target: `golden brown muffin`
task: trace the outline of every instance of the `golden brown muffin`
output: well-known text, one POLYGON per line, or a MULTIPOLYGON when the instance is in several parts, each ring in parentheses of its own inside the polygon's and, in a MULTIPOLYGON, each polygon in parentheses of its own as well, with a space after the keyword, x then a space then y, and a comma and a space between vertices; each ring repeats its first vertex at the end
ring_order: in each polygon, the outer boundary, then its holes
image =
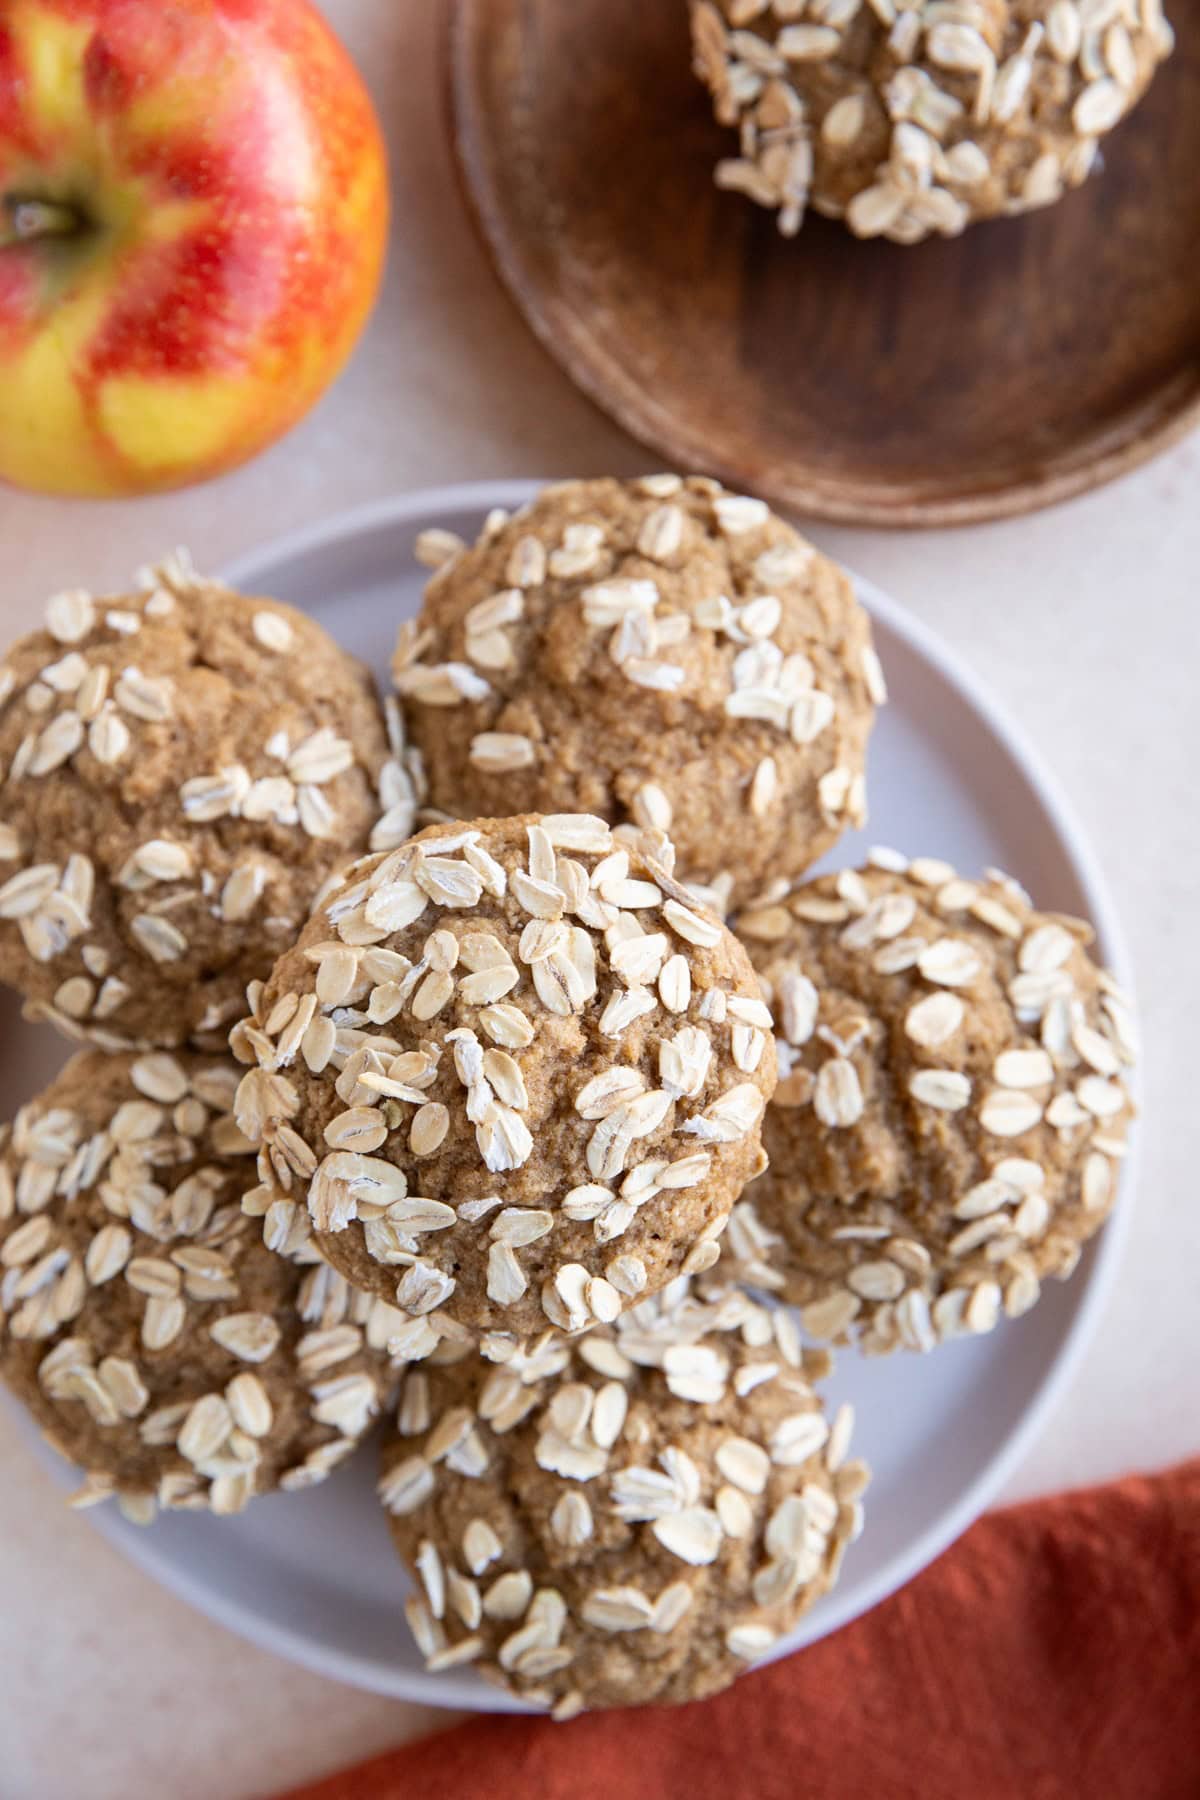
POLYGON ((798 876, 865 812, 863 776, 866 743, 883 684, 867 618, 845 573, 755 499, 727 494, 715 482, 667 475, 632 481, 574 481, 547 489, 511 519, 494 519, 470 549, 439 533, 431 549, 443 558, 418 618, 401 629, 394 670, 412 738, 425 760, 432 803, 459 818, 577 811, 667 832, 676 846, 680 879, 714 891, 721 904, 777 875, 798 876))
POLYGON ((577 814, 434 827, 400 850, 361 863, 319 909, 255 1000, 254 1020, 233 1032, 235 1054, 254 1065, 238 1093, 238 1121, 265 1149, 260 1204, 271 1231, 291 1231, 306 1205, 323 1254, 354 1283, 390 1299, 413 1319, 412 1352, 428 1355, 442 1330, 577 1331, 717 1259, 717 1239, 746 1180, 761 1168, 760 1121, 775 1080, 768 1014, 746 954, 718 918, 697 908, 660 861, 616 845, 604 820, 577 814))
POLYGON ((870 1350, 926 1349, 959 1332, 982 1332, 1035 1304, 1043 1278, 1068 1275, 1112 1206, 1132 1105, 1125 1078, 1137 1044, 1128 1001, 1087 953, 1092 931, 1079 920, 1037 912, 1019 885, 993 872, 980 881, 964 880, 942 861, 880 853, 881 863, 810 882, 749 910, 736 922, 775 1010, 780 1081, 763 1129, 772 1167, 747 1192, 728 1233, 731 1268, 799 1305, 806 1329, 824 1339, 856 1332, 870 1350))
POLYGON ((718 120, 739 130, 740 154, 718 165, 717 182, 777 211, 785 235, 800 229, 807 207, 844 221, 856 235, 912 244, 932 234, 957 235, 972 221, 1048 205, 1085 180, 1097 164, 1100 141, 1137 103, 1174 41, 1159 0, 808 0, 691 0, 696 70, 712 93, 718 120))
POLYGON ((400 1318, 382 1303, 356 1298, 313 1256, 308 1267, 273 1254, 241 1209, 242 1194, 254 1179, 253 1153, 231 1117, 239 1072, 232 1059, 189 1052, 136 1055, 93 1052, 76 1055, 56 1081, 0 1134, 0 1373, 58 1451, 87 1471, 80 1504, 115 1496, 140 1521, 158 1505, 236 1512, 255 1494, 312 1485, 350 1454, 389 1395, 385 1344, 400 1318))
POLYGON ((380 810, 375 784, 390 761, 382 714, 370 677, 317 624, 278 602, 248 598, 199 578, 176 556, 134 594, 101 600, 79 590, 57 595, 47 606, 46 627, 13 645, 0 670, 0 975, 68 1034, 112 1048, 178 1044, 196 1036, 221 1049, 250 979, 263 975, 296 935, 325 879, 366 848, 380 810))
POLYGON ((773 1645, 834 1582, 846 1545, 859 1532, 866 1467, 846 1460, 852 1417, 847 1406, 829 1423, 812 1385, 829 1371, 826 1353, 800 1350, 790 1317, 730 1288, 697 1297, 684 1282, 572 1343, 553 1338, 494 1367, 475 1355, 408 1373, 380 1487, 396 1543, 418 1585, 407 1615, 431 1671, 468 1663, 521 1698, 567 1718, 581 1709, 683 1702, 715 1693, 773 1645))

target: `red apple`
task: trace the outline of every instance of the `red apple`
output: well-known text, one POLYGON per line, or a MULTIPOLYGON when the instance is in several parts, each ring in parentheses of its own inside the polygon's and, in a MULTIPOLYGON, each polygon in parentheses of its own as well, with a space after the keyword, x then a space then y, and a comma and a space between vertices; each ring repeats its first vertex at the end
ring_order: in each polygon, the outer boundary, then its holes
POLYGON ((29 488, 74 495, 124 495, 179 486, 220 473, 253 456, 294 424, 336 375, 360 333, 377 291, 388 225, 386 167, 379 127, 360 77, 309 0, 0 0, 0 477, 29 488))

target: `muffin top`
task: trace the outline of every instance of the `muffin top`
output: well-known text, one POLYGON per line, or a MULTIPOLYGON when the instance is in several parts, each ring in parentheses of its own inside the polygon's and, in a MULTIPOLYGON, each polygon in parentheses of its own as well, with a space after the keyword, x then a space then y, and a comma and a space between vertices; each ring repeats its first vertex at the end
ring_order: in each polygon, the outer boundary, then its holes
POLYGON ((967 881, 941 860, 879 853, 872 866, 808 882, 747 910, 737 922, 775 1012, 780 1081, 763 1130, 771 1169, 748 1190, 730 1233, 730 1254, 742 1277, 799 1303, 806 1329, 823 1338, 858 1332, 870 1349, 928 1348, 960 1330, 980 1332, 1035 1303, 1043 1276, 1070 1273, 1082 1243, 1108 1215, 1133 1108, 1127 1082, 1137 1043, 1129 1003, 1088 953, 1092 930, 1076 918, 1038 912, 1018 884, 996 873, 967 881))
POLYGON ((931 234, 955 235, 973 220, 1050 204, 1085 179, 1096 162, 1099 143, 1138 100, 1175 40, 1156 0, 812 0, 691 0, 696 70, 712 93, 718 119, 740 131, 740 153, 718 165, 717 183, 778 211, 780 228, 788 236, 800 228, 807 207, 844 221, 855 234, 913 244, 931 234))
POLYGON ((469 1662, 528 1702, 553 1708, 558 1718, 590 1708, 680 1702, 713 1694, 772 1646, 834 1580, 846 1545, 859 1529, 866 1468, 846 1460, 852 1420, 848 1407, 828 1421, 812 1385, 829 1371, 826 1353, 800 1350, 792 1319, 731 1287, 698 1295, 684 1281, 572 1343, 551 1338, 494 1366, 474 1355, 408 1372, 394 1430, 386 1444, 380 1491, 398 1547, 419 1585, 407 1615, 431 1671, 469 1662))
POLYGON ((317 1482, 351 1452, 388 1396, 386 1342, 399 1317, 380 1302, 351 1299, 331 1270, 284 1260, 266 1248, 240 1202, 254 1178, 253 1153, 231 1115, 240 1071, 230 1058, 190 1052, 135 1054, 90 1051, 76 1056, 52 1085, 0 1133, 0 1374, 59 1451, 86 1471, 82 1504, 115 1495, 138 1521, 153 1515, 156 1506, 236 1512, 255 1494, 317 1482))
POLYGON ((321 885, 333 871, 365 849, 380 809, 375 783, 390 760, 381 710, 367 673, 312 621, 278 602, 248 598, 198 578, 179 556, 152 572, 136 594, 100 600, 80 590, 59 594, 47 606, 46 627, 14 644, 0 670, 0 974, 61 1029, 109 1048, 175 1044, 197 1036, 221 1048, 250 978, 263 975, 296 935, 321 885))
POLYGON ((355 1284, 387 1297, 412 1316, 411 1352, 427 1355, 445 1328, 578 1331, 717 1258, 716 1240, 745 1181, 761 1167, 760 1119, 775 1080, 768 1015, 746 954, 719 919, 694 904, 658 855, 617 846, 605 821, 584 815, 552 815, 431 828, 400 850, 361 862, 324 902, 254 1000, 254 1017, 233 1032, 234 1053, 252 1065, 238 1094, 238 1120, 263 1150, 260 1204, 270 1233, 290 1234, 309 1217, 323 1254, 355 1284))
POLYGON ((514 517, 494 516, 474 547, 437 533, 421 548, 442 559, 418 618, 401 628, 393 670, 413 740, 425 759, 432 803, 461 818, 577 810, 670 833, 683 880, 745 895, 774 875, 796 876, 864 814, 863 776, 866 741, 883 685, 867 619, 845 574, 756 499, 727 494, 713 481, 658 475, 638 481, 576 481, 547 489, 514 517))

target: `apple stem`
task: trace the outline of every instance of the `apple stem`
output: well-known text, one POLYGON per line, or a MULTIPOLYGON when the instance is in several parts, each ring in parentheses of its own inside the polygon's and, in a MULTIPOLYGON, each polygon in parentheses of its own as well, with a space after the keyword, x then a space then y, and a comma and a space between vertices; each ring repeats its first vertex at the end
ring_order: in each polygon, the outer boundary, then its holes
POLYGON ((17 245, 48 237, 64 237, 73 235, 78 231, 80 222, 78 215, 71 207, 60 203, 37 200, 10 200, 5 203, 4 216, 0 216, 0 247, 17 245))

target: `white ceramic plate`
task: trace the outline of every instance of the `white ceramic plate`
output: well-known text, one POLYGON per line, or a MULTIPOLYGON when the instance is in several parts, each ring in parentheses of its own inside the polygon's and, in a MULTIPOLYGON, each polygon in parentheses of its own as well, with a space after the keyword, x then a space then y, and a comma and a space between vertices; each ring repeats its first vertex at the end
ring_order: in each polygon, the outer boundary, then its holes
MULTIPOLYGON (((853 1400, 857 1416, 855 1444, 875 1470, 867 1501, 867 1531, 848 1557, 839 1587, 809 1614, 779 1655, 813 1641, 867 1610, 933 1560, 986 1507, 1042 1423, 1085 1348, 1111 1278, 1128 1215, 1132 1170, 1126 1165, 1121 1207, 1068 1286, 1051 1285, 1036 1310, 985 1339, 955 1341, 934 1355, 873 1361, 848 1352, 840 1358, 830 1397, 853 1400)), ((87 1515, 134 1561, 196 1606, 245 1636, 328 1675, 391 1695, 435 1704, 494 1709, 516 1706, 466 1670, 426 1675, 401 1614, 407 1585, 372 1493, 376 1458, 370 1445, 343 1472, 310 1493, 259 1500, 234 1521, 181 1513, 140 1531, 107 1507, 87 1515)), ((1043 906, 1086 914, 1098 928, 1102 955, 1124 980, 1129 971, 1108 895, 1087 845, 1053 779, 968 672, 914 620, 862 581, 891 691, 870 750, 870 832, 845 838, 830 861, 853 864, 873 841, 947 858, 969 874, 995 863, 1025 881, 1043 906)), ((242 560, 226 573, 241 588, 276 595, 310 612, 385 678, 397 622, 418 607, 423 577, 412 556, 416 533, 434 523, 473 537, 489 507, 522 504, 533 484, 486 484, 410 495, 309 530, 242 560)), ((57 1039, 19 1023, 14 1005, 0 1006, 0 1088, 6 1113, 47 1079, 64 1057, 57 1039)), ((71 1473, 30 1435, 67 1484, 71 1473)))

